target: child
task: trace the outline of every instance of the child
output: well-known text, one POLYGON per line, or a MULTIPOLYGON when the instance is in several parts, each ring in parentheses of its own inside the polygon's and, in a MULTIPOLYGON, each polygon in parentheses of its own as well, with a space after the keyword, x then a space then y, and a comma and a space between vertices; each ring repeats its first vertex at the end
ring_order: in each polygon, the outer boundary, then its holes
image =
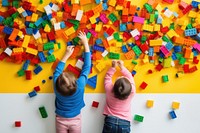
POLYGON ((81 113, 80 115, 81 110, 85 105, 84 101, 83 100, 84 88, 87 82, 87 78, 89 73, 90 73, 91 61, 91 55, 87 39, 85 33, 80 32, 78 36, 80 38, 81 42, 84 46, 85 50, 84 57, 84 63, 80 76, 76 81, 76 79, 74 75, 68 72, 63 72, 64 67, 66 62, 73 52, 74 48, 73 46, 68 46, 65 54, 62 59, 58 64, 54 73, 54 89, 55 95, 56 97, 55 102, 56 112, 55 110, 56 116, 56 132, 59 133, 81 133, 81 113))
POLYGON ((103 133, 128 133, 130 132, 131 112, 131 101, 135 93, 135 83, 133 79, 132 75, 124 66, 122 61, 114 61, 116 60, 112 61, 112 67, 108 70, 106 74, 104 83, 106 94, 106 103, 104 109, 104 113, 102 113, 106 116, 105 119, 104 124, 103 133), (118 65, 121 70, 121 72, 123 76, 117 78, 113 86, 112 81, 112 76, 116 71, 115 67, 118 65))

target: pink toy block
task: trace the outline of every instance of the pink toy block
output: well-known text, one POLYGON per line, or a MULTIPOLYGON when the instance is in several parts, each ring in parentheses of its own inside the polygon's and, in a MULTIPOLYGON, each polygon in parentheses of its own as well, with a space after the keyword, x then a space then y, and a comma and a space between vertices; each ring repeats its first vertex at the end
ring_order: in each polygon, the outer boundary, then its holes
POLYGON ((175 1, 173 0, 163 0, 163 1, 168 3, 171 4, 175 1))
POLYGON ((100 18, 101 21, 105 24, 107 24, 109 20, 106 16, 106 14, 102 13, 101 13, 99 18, 100 18))
POLYGON ((197 52, 200 52, 200 44, 197 43, 193 45, 193 48, 199 51, 197 52))
POLYGON ((144 24, 144 22, 145 18, 134 16, 133 18, 133 22, 138 23, 144 24))
POLYGON ((160 49, 165 56, 168 56, 169 52, 167 48, 164 46, 163 45, 160 49))

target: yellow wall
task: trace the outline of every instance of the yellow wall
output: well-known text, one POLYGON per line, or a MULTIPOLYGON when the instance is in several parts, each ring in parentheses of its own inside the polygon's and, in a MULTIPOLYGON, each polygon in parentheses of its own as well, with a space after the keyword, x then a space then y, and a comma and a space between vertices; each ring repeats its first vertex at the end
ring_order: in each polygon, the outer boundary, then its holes
MULTIPOLYGON (((166 68, 159 72, 155 71, 155 65, 149 64, 141 64, 141 60, 137 60, 139 64, 137 68, 137 73, 134 79, 136 83, 137 93, 200 93, 199 85, 198 84, 200 75, 199 71, 190 74, 186 74, 180 78, 175 77, 177 70, 176 68, 166 68), (144 90, 140 90, 139 85, 144 81, 148 83, 148 87, 144 90), (165 83, 162 82, 162 75, 169 75, 169 82, 165 83), (153 69, 153 74, 149 74, 146 72, 150 69, 153 69)), ((23 77, 17 77, 17 71, 20 70, 23 64, 15 64, 4 61, 0 63, 0 80, 1 78, 0 87, 0 93, 27 93, 33 90, 33 87, 38 86, 42 87, 40 92, 45 93, 52 93, 53 89, 52 80, 47 79, 53 74, 53 70, 51 69, 52 63, 40 63, 44 70, 37 75, 33 74, 32 80, 26 80, 24 75, 23 77), (46 80, 46 84, 42 84, 42 79, 46 80)), ((100 73, 97 72, 95 68, 93 68, 93 73, 88 76, 91 77, 98 74, 97 88, 95 90, 87 86, 86 89, 86 93, 104 93, 103 81, 106 71, 106 70, 100 73)), ((61 45, 62 49, 55 52, 55 56, 60 59, 62 56, 66 48, 64 42, 60 41, 63 43, 61 45)), ((133 69, 135 67, 131 63, 131 61, 125 60, 125 64, 129 69, 133 69)), ((142 6, 147 0, 139 1, 141 0, 132 0, 136 3, 134 4, 142 6)), ((176 9, 178 3, 171 5, 165 5, 172 9, 176 9)), ((105 62, 109 68, 110 66, 110 61, 105 59, 105 62)), ((69 63, 75 66, 75 61, 70 60, 69 63)), ((29 70, 33 70, 34 66, 29 66, 29 70)), ((89 6, 83 8, 89 9, 91 7, 89 6)), ((200 65, 197 65, 198 69, 200 68, 200 65)), ((187 0, 188 3, 192 0, 187 0)), ((115 77, 118 75, 116 73, 115 77)))

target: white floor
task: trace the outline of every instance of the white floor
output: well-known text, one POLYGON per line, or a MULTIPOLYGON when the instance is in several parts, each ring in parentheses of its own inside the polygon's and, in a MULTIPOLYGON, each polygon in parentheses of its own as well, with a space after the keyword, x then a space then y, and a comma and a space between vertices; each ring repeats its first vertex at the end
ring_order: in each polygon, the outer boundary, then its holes
MULTIPOLYGON (((133 117, 135 114, 144 115, 144 121, 141 123, 137 123, 133 121, 131 127, 132 133, 200 133, 200 94, 137 94, 132 102, 132 111, 133 117), (172 120, 168 115, 171 110, 171 104, 173 101, 177 101, 181 103, 180 105, 180 109, 176 110, 177 118, 172 120), (146 100, 153 99, 155 103, 153 109, 146 108, 146 100)), ((0 94, 0 133, 55 133, 54 106, 54 98, 55 98, 53 94, 40 94, 35 97, 30 99, 27 94, 0 94), (49 116, 45 119, 41 118, 38 108, 41 106, 45 106, 49 116), (14 127, 14 122, 18 120, 22 122, 22 127, 18 128, 14 127)), ((103 125, 104 118, 102 114, 105 101, 105 94, 86 94, 85 99, 86 107, 82 111, 83 124, 82 125, 82 133, 101 133, 103 125), (95 108, 91 107, 92 101, 97 101, 100 103, 99 108, 95 108)))

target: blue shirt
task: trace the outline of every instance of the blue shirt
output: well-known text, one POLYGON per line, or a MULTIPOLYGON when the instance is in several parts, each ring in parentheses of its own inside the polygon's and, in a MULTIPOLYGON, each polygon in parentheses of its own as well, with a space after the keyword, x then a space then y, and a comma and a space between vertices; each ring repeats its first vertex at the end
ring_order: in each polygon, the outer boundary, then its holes
POLYGON ((65 63, 63 62, 59 62, 55 70, 54 75, 53 81, 54 83, 54 91, 56 96, 55 103, 56 110, 55 113, 60 116, 63 117, 68 118, 72 118, 80 114, 81 109, 85 106, 85 104, 83 98, 84 93, 84 89, 86 85, 91 66, 91 56, 90 52, 85 52, 84 55, 84 64, 79 78, 76 80, 77 88, 76 92, 73 95, 69 96, 63 96, 59 93, 57 92, 56 87, 56 81, 59 75, 63 72, 65 65, 65 63))

